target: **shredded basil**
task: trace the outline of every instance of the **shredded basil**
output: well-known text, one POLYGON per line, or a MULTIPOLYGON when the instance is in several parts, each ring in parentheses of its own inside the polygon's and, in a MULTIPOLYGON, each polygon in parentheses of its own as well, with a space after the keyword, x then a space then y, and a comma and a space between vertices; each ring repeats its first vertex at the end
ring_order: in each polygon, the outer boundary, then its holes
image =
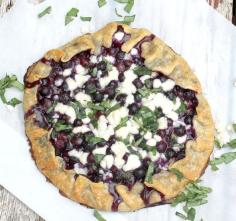
POLYGON ((168 170, 170 172, 176 175, 178 181, 180 182, 184 177, 183 173, 179 171, 179 170, 175 168, 172 168, 168 170))
POLYGON ((100 213, 96 210, 94 210, 94 217, 99 221, 105 221, 107 220, 103 218, 100 213))
POLYGON ((134 22, 135 18, 135 15, 131 15, 133 16, 124 16, 123 21, 118 21, 116 22, 124 24, 129 25, 133 22, 134 22))
POLYGON ((67 25, 74 20, 75 16, 76 18, 79 12, 79 9, 75 8, 71 8, 67 13, 65 17, 65 25, 67 25))
POLYGON ((103 159, 105 156, 106 155, 100 154, 96 154, 95 153, 94 158, 96 164, 100 164, 100 163, 103 159))
POLYGON ((175 111, 179 114, 184 113, 187 109, 187 108, 186 104, 182 101, 181 100, 181 104, 180 107, 175 111))
POLYGON ((128 0, 128 2, 125 7, 124 10, 125 11, 128 13, 130 13, 132 9, 134 4, 134 0, 128 0))
POLYGON ((91 102, 88 102, 87 105, 87 107, 93 110, 102 111, 104 111, 104 107, 100 105, 97 105, 91 102))
POLYGON ((85 21, 90 22, 92 18, 93 17, 90 17, 80 16, 81 21, 85 21))
POLYGON ((98 4, 99 8, 100 8, 107 4, 106 0, 98 0, 98 4))
POLYGON ((231 147, 232 148, 236 148, 236 139, 234 139, 230 141, 225 145, 231 147))
POLYGON ((6 97, 5 96, 6 89, 11 88, 15 88, 21 91, 25 90, 24 89, 24 85, 20 83, 15 75, 9 76, 10 75, 6 75, 4 78, 0 79, 0 97, 1 101, 5 104, 10 105, 14 107, 19 104, 22 103, 19 99, 15 98, 10 99, 12 100, 7 101, 6 97))
POLYGON ((223 164, 228 164, 236 159, 236 152, 227 152, 229 153, 225 153, 220 156, 220 157, 212 159, 209 164, 210 164, 212 170, 215 171, 219 169, 218 166, 218 165, 223 164))
POLYGON ((154 166, 153 162, 149 162, 151 163, 149 164, 147 172, 146 171, 145 181, 149 183, 152 183, 152 176, 154 172, 154 166))
POLYGON ((66 123, 58 121, 54 126, 56 132, 66 131, 71 130, 73 129, 72 125, 64 124, 66 123))
POLYGON ((115 130, 117 130, 125 126, 126 126, 128 120, 129 120, 128 116, 123 118, 122 118, 119 124, 119 126, 118 124, 115 128, 115 130))
POLYGON ((120 108, 122 106, 118 103, 116 104, 110 108, 106 111, 106 115, 108 115, 112 112, 120 108))
POLYGON ((140 76, 147 75, 151 75, 152 71, 146 67, 144 66, 137 66, 139 67, 135 67, 134 70, 133 70, 136 75, 140 76))
POLYGON ((86 136, 86 138, 85 138, 87 142, 91 144, 96 145, 96 144, 101 142, 105 140, 104 139, 99 137, 90 136, 86 136))
POLYGON ((86 116, 85 110, 81 103, 78 101, 74 102, 70 102, 70 106, 72 106, 75 111, 76 115, 76 118, 81 119, 85 118, 86 116))
POLYGON ((50 7, 49 5, 48 7, 43 10, 43 11, 38 14, 38 18, 40 18, 46 15, 51 13, 52 9, 51 5, 50 7))

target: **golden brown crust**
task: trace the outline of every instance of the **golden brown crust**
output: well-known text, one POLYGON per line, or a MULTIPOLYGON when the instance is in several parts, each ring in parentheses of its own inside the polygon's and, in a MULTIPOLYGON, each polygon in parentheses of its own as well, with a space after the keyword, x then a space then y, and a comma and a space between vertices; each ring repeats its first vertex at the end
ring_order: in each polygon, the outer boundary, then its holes
MULTIPOLYGON (((142 55, 145 59, 145 65, 151 69, 156 71, 160 71, 174 80, 180 87, 191 89, 197 92, 199 104, 197 108, 197 114, 194 120, 194 126, 196 130, 197 137, 196 141, 188 141, 186 148, 186 154, 185 158, 172 164, 169 168, 176 168, 184 174, 185 178, 179 182, 174 174, 165 171, 153 176, 153 183, 145 183, 146 186, 151 187, 164 194, 166 199, 171 199, 181 192, 189 181, 198 179, 206 166, 213 148, 214 126, 209 105, 201 94, 201 87, 197 78, 190 68, 181 56, 177 54, 162 41, 156 37, 150 42, 146 42, 142 44, 142 55)), ((65 194, 69 198, 80 203, 97 209, 109 211, 112 207, 113 197, 109 192, 107 184, 100 182, 96 184, 85 177, 80 175, 75 180, 75 172, 72 170, 65 170, 63 161, 58 157, 56 157, 54 149, 48 138, 50 132, 36 126, 34 122, 34 115, 25 118, 25 124, 26 134, 30 141, 32 153, 38 167, 47 178, 65 194)), ((45 58, 64 62, 69 60, 75 55, 81 52, 89 49, 95 54, 99 53, 101 46, 110 47, 112 42, 112 36, 116 32, 118 24, 112 23, 93 34, 89 34, 76 38, 67 44, 58 49, 51 50, 45 54, 45 58)), ((145 185, 137 182, 130 192, 125 185, 116 185, 116 190, 122 200, 117 211, 133 211, 145 207, 144 203, 140 196, 145 185)), ((50 66, 38 61, 27 70, 26 77, 26 82, 31 83, 48 76, 51 70, 50 66)), ((130 34, 131 38, 121 47, 123 51, 128 52, 141 40, 146 36, 148 36, 152 33, 144 29, 133 29, 126 25, 122 25, 125 31, 130 34)), ((37 102, 36 94, 37 90, 37 86, 25 89, 24 98, 24 110, 26 114, 37 102)), ((161 202, 161 197, 155 190, 150 197, 150 204, 161 202)))

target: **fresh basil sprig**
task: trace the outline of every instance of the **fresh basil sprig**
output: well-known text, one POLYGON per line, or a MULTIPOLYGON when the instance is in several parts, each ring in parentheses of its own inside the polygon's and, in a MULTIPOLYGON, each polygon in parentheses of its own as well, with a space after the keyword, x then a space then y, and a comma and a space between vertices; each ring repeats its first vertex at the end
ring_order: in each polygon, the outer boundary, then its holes
POLYGON ((0 98, 4 104, 10 105, 14 107, 19 104, 22 103, 19 99, 15 98, 10 99, 12 100, 7 101, 6 97, 5 96, 6 89, 11 88, 15 88, 21 91, 25 90, 24 89, 24 85, 18 81, 16 76, 14 75, 11 76, 7 75, 5 77, 0 80, 0 98))

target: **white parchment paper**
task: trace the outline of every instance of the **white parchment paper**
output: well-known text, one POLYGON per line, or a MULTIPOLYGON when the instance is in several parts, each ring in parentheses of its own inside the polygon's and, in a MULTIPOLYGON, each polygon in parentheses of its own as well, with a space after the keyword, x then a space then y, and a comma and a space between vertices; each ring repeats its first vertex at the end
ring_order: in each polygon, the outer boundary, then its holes
MULTIPOLYGON (((204 93, 208 99, 215 117, 226 123, 236 120, 236 88, 232 87, 236 76, 236 29, 220 15, 208 6, 204 0, 137 0, 132 13, 137 14, 133 27, 146 27, 160 37, 186 59, 201 81, 204 93)), ((119 10, 121 7, 109 0, 107 5, 100 9, 97 6, 97 0, 76 0, 58 1, 48 0, 37 6, 30 4, 25 0, 19 0, 9 13, 0 19, 0 78, 7 73, 14 73, 22 80, 28 66, 41 57, 45 51, 60 46, 80 34, 81 28, 85 31, 94 31, 111 21, 117 20, 114 10, 115 4, 119 10), (81 16, 92 16, 93 20, 89 23, 81 22, 79 18, 67 26, 64 26, 64 16, 71 7, 79 7, 81 16), (36 15, 49 5, 53 8, 52 13, 40 19, 36 15)), ((0 104, 0 183, 36 212, 48 221, 55 221, 96 220, 92 215, 92 210, 79 205, 63 197, 58 193, 57 189, 47 182, 37 169, 29 153, 29 148, 24 133, 22 104, 10 111, 6 106, 0 104)), ((208 169, 203 178, 205 184, 213 188, 213 192, 209 198, 209 203, 203 206, 197 210, 199 219, 219 221, 229 221, 236 220, 236 187, 236 161, 226 167, 222 166, 219 172, 213 173, 208 169)), ((145 209, 131 213, 101 213, 109 221, 128 221, 179 220, 174 214, 175 210, 167 205, 145 209)), ((9 92, 9 96, 18 92, 9 92)))

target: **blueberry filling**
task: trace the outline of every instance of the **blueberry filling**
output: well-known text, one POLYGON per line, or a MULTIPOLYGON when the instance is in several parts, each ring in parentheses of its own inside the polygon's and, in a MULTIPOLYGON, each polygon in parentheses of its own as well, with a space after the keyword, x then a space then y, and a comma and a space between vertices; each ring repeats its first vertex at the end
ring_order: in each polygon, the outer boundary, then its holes
MULTIPOLYGON (((169 164, 185 157, 185 146, 187 141, 196 139, 196 134, 193 125, 193 119, 196 114, 196 109, 198 102, 195 92, 175 85, 174 81, 159 72, 152 72, 144 66, 144 60, 141 56, 141 47, 144 42, 152 41, 153 35, 144 38, 128 53, 124 53, 121 49, 122 45, 131 37, 120 26, 114 35, 111 48, 102 48, 101 53, 95 56, 89 50, 76 55, 68 62, 58 62, 42 59, 41 61, 51 66, 52 70, 48 77, 32 83, 24 83, 29 88, 38 85, 37 97, 38 101, 34 108, 27 113, 25 117, 35 113, 35 123, 40 127, 51 131, 50 140, 55 149, 55 154, 63 159, 67 170, 74 169, 77 174, 84 175, 94 182, 102 181, 109 184, 109 190, 114 199, 112 209, 117 210, 121 200, 114 187, 117 183, 125 185, 131 190, 136 181, 144 182, 147 177, 148 168, 153 165, 152 175, 167 169, 169 164)), ((155 190, 145 187, 141 194, 145 205, 149 205, 150 194, 155 190)))

